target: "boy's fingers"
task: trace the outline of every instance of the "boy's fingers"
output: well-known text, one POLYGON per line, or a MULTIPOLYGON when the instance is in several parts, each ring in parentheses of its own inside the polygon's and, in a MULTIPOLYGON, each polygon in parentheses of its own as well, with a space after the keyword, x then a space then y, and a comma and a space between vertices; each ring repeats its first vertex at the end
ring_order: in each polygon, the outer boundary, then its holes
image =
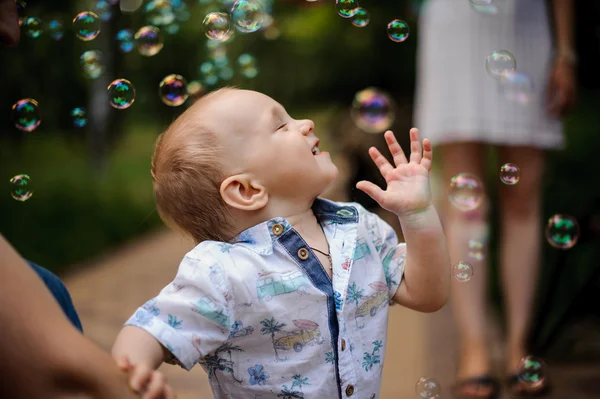
POLYGON ((394 169, 394 168, 384 156, 380 152, 377 148, 371 147, 369 150, 369 154, 371 158, 375 164, 378 168, 383 178, 385 179, 387 175, 390 171, 394 169))
POLYGON ((404 164, 408 162, 403 150, 400 145, 397 141, 392 131, 390 130, 385 132, 384 137, 388 145, 389 150, 392 155, 395 165, 398 166, 401 164, 404 164))
POLYGON ((147 386, 142 399, 163 399, 164 397, 163 393, 165 388, 167 384, 167 380, 163 373, 158 372, 154 372, 151 377, 149 384, 147 386))
POLYGON ((383 190, 378 186, 371 182, 367 181, 361 181, 356 184, 356 188, 364 192, 368 195, 374 200, 381 206, 382 201, 383 197, 383 190))
POLYGON ((124 356, 120 356, 122 357, 118 357, 116 360, 117 365, 121 371, 128 371, 130 364, 128 358, 124 356))
POLYGON ((167 385, 164 390, 163 398, 166 399, 176 399, 176 395, 173 389, 170 385, 167 385))
POLYGON ((416 128, 412 128, 410 131, 410 145, 411 147, 410 162, 420 163, 422 156, 422 149, 420 140, 419 135, 419 130, 416 128))
POLYGON ((144 390, 149 381, 152 376, 152 371, 148 367, 142 366, 138 366, 134 368, 134 369, 130 378, 130 385, 133 390, 137 393, 139 393, 144 390))
POLYGON ((424 139, 423 142, 423 157, 421 161, 421 165, 424 166, 427 170, 431 170, 433 155, 432 145, 430 141, 428 139, 424 139))

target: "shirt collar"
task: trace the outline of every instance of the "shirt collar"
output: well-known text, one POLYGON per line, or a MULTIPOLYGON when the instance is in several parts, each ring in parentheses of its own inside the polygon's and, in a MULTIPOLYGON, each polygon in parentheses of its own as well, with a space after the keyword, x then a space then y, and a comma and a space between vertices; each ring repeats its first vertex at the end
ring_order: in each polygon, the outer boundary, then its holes
MULTIPOLYGON (((281 236, 292 228, 291 224, 283 217, 275 217, 245 230, 233 239, 233 243, 245 246, 260 254, 267 255, 272 254, 274 245, 281 236)), ((313 204, 312 208, 315 215, 321 224, 345 224, 358 222, 358 212, 355 207, 348 205, 342 205, 326 199, 316 198, 313 204)))

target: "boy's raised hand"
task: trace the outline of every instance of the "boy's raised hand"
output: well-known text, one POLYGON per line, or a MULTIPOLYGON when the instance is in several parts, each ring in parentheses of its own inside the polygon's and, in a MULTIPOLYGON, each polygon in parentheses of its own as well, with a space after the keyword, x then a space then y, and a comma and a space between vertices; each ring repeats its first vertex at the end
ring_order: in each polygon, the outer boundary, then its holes
POLYGON ((131 389, 136 393, 140 395, 142 399, 176 399, 176 396, 171 386, 168 385, 166 377, 160 372, 142 364, 138 365, 134 365, 125 357, 121 357, 116 360, 119 368, 124 372, 128 373, 129 384, 131 389))
POLYGON ((421 146, 418 128, 411 128, 410 133, 411 150, 410 157, 408 161, 392 131, 386 131, 384 136, 394 160, 395 167, 374 147, 369 148, 369 154, 379 169, 387 184, 387 189, 383 190, 372 182, 366 181, 357 182, 356 187, 371 197, 383 208, 400 216, 418 212, 426 208, 432 204, 432 200, 429 181, 429 174, 432 163, 432 145, 428 139, 423 140, 423 146, 421 146))

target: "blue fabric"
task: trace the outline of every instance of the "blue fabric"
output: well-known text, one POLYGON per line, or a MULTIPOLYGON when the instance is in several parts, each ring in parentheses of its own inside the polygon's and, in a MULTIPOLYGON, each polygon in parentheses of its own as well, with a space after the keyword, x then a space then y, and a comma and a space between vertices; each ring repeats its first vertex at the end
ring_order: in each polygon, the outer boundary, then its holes
POLYGON ((67 317, 76 328, 82 332, 83 332, 81 322, 74 306, 70 295, 66 287, 60 279, 54 274, 48 270, 28 261, 32 268, 36 271, 47 287, 51 292, 67 317))

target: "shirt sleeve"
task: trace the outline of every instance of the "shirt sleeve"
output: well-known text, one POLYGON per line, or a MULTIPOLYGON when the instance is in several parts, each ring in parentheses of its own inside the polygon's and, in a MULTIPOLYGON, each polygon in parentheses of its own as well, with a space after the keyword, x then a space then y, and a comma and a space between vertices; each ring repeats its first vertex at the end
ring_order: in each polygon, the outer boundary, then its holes
POLYGON ((155 297, 136 310, 125 324, 142 328, 155 337, 172 354, 165 362, 179 365, 188 371, 201 359, 228 340, 230 323, 230 310, 227 299, 229 295, 228 283, 222 278, 215 283, 214 275, 224 276, 223 266, 205 259, 201 260, 186 256, 182 261, 175 279, 155 297))
POLYGON ((398 243, 398 238, 396 233, 392 227, 380 217, 376 214, 368 211, 360 205, 358 205, 359 217, 364 219, 364 224, 379 256, 383 267, 390 301, 392 299, 401 283, 403 276, 404 268, 406 257, 406 243, 398 243))

